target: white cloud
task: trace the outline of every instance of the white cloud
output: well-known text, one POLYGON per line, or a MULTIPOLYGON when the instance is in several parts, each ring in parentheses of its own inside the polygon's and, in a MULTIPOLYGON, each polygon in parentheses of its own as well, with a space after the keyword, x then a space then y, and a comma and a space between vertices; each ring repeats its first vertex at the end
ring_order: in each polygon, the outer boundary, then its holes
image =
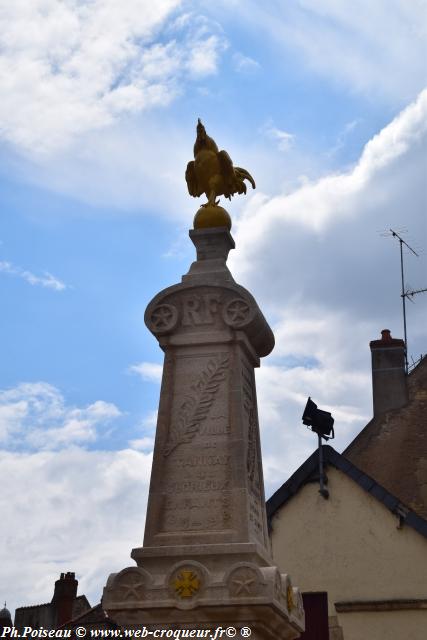
POLYGON ((385 171, 401 160, 410 149, 415 151, 424 143, 427 130, 427 88, 419 96, 417 100, 405 109, 387 126, 366 144, 360 159, 354 168, 346 173, 339 173, 327 176, 315 182, 308 182, 299 189, 285 196, 281 195, 271 198, 258 194, 249 205, 239 222, 238 233, 239 243, 245 247, 243 253, 249 266, 252 259, 246 248, 250 245, 258 250, 260 234, 264 239, 274 226, 287 224, 301 226, 316 232, 322 232, 330 225, 365 212, 368 205, 371 210, 373 204, 377 205, 388 195, 383 191, 379 192, 375 188, 375 182, 384 179, 385 171), (250 224, 256 216, 257 225, 250 224))
POLYGON ((79 448, 68 448, 58 452, 17 453, 0 451, 0 508, 7 517, 1 518, 0 527, 2 546, 0 553, 4 595, 11 610, 18 606, 48 602, 52 599, 54 582, 63 571, 75 571, 79 582, 79 594, 85 593, 92 605, 97 604, 100 600, 108 575, 134 563, 129 557, 131 549, 142 544, 145 510, 152 456, 127 449, 112 452, 86 451, 79 448), (23 563, 27 569, 22 572, 23 563))
POLYGON ((194 44, 188 59, 186 66, 189 72, 198 76, 202 76, 214 73, 217 67, 219 54, 225 47, 224 42, 214 34, 205 40, 200 41, 194 44))
MULTIPOLYGON (((64 194, 90 204, 103 215, 101 208, 116 209, 119 214, 123 211, 140 213, 148 210, 164 216, 190 219, 194 212, 194 205, 188 197, 182 171, 191 156, 191 146, 187 143, 195 133, 196 119, 186 122, 187 129, 153 113, 146 113, 143 122, 117 122, 105 131, 91 131, 83 134, 68 147, 52 155, 35 158, 16 157, 13 169, 21 180, 55 193, 64 194)), ((4 163, 6 167, 10 161, 10 154, 4 163)))
POLYGON ((161 381, 163 368, 161 364, 149 362, 141 362, 141 363, 129 366, 129 370, 131 373, 135 373, 141 376, 142 379, 147 381, 159 383, 161 381))
POLYGON ((357 128, 361 121, 360 119, 355 119, 345 124, 341 132, 340 132, 334 145, 326 154, 327 157, 331 157, 345 147, 345 145, 349 137, 356 128, 357 128))
MULTIPOLYGON (((157 410, 154 410, 147 413, 142 419, 139 427, 135 431, 135 433, 141 432, 141 437, 134 438, 129 441, 129 447, 133 449, 149 452, 153 451, 156 427, 158 414, 157 410)), ((144 378, 156 383, 160 383, 160 378, 156 376, 152 378, 144 378)))
POLYGON ((278 148, 282 151, 288 151, 292 147, 295 137, 295 135, 280 129, 274 126, 270 120, 261 130, 269 139, 276 140, 278 148))
POLYGON ((114 404, 101 401, 97 401, 84 408, 79 408, 67 406, 61 393, 50 384, 40 383, 22 383, 11 389, 0 391, 0 441, 5 448, 16 449, 20 447, 35 449, 60 449, 74 444, 94 442, 97 438, 100 429, 122 414, 114 404))
POLYGON ((146 436, 141 438, 131 440, 129 444, 131 448, 141 451, 147 451, 149 452, 153 450, 154 446, 154 438, 148 437, 146 436))
POLYGON ((0 561, 4 583, 8 585, 6 597, 11 610, 18 606, 50 601, 54 582, 62 571, 75 571, 80 581, 79 593, 85 593, 93 605, 99 602, 108 574, 132 563, 129 557, 130 549, 142 542, 144 517, 152 455, 126 449, 119 451, 88 451, 79 446, 94 440, 102 427, 122 415, 114 404, 97 401, 83 408, 67 405, 61 393, 51 385, 39 382, 22 384, 0 392, 0 436, 2 448, 0 452, 0 509, 8 514, 0 523, 0 534, 3 542, 0 561), (19 569, 22 560, 26 565, 25 577, 19 569))
POLYGON ((5 403, 0 404, 0 442, 4 442, 17 431, 19 431, 23 420, 27 414, 27 403, 23 400, 10 400, 5 403))
MULTIPOLYGON (((336 421, 336 440, 331 444, 341 451, 370 419, 372 411, 369 340, 379 338, 381 329, 390 328, 394 337, 402 337, 398 244, 381 237, 379 230, 404 223, 411 235, 407 239, 425 243, 427 239, 425 212, 425 165, 427 130, 427 90, 368 142, 355 166, 347 171, 308 182, 290 193, 271 197, 259 193, 248 202, 239 219, 235 235, 237 250, 230 255, 230 268, 235 278, 250 289, 273 326, 276 339, 276 348, 257 374, 259 407, 268 494, 289 476, 316 447, 316 439, 302 427, 301 417, 308 395, 312 396, 320 408, 332 411, 336 421)), ((409 353, 418 354, 426 351, 427 337, 425 322, 427 298, 418 297, 417 304, 409 309, 409 353)), ((422 283, 425 279, 427 262, 424 254, 417 258, 408 254, 405 258, 406 281, 422 283)))
POLYGON ((44 272, 43 276, 38 276, 27 270, 15 265, 8 261, 0 261, 0 272, 19 277, 32 285, 36 285, 52 289, 56 291, 64 291, 68 286, 58 278, 48 272, 44 272))
POLYGON ((271 41, 275 41, 279 55, 289 56, 289 51, 298 56, 313 71, 353 91, 401 105, 413 99, 427 82, 427 69, 425 63, 425 54, 427 43, 427 4, 421 1, 409 2, 405 0, 353 0, 350 11, 347 3, 334 1, 302 0, 298 2, 260 4, 256 2, 221 3, 221 10, 232 10, 234 14, 241 12, 244 19, 250 22, 271 41))
POLYGON ((285 310, 273 327, 276 339, 276 346, 271 357, 262 363, 256 376, 267 496, 271 494, 310 455, 317 445, 316 437, 303 426, 301 419, 308 396, 312 397, 319 407, 331 412, 336 422, 336 439, 330 444, 340 451, 347 445, 371 417, 369 354, 365 326, 352 323, 351 342, 345 340, 345 330, 350 317, 343 312, 320 310, 315 306, 284 304, 285 310), (359 362, 355 362, 353 350, 357 350, 359 362))
POLYGON ((142 422, 143 427, 147 429, 153 429, 156 427, 158 414, 157 410, 149 412, 143 419, 142 422))
POLYGON ((260 64, 256 60, 249 56, 244 55, 239 52, 233 54, 232 59, 234 67, 238 72, 249 73, 256 71, 260 68, 260 64))
POLYGON ((30 3, 9 3, 0 16, 0 39, 2 54, 0 58, 0 134, 3 139, 34 156, 60 150, 85 133, 110 126, 121 117, 170 103, 190 79, 215 73, 220 55, 227 43, 216 25, 197 15, 188 20, 170 22, 174 13, 181 5, 180 0, 160 0, 154 3, 146 0, 95 0, 91 3, 81 2, 70 3, 63 0, 34 0, 30 3))

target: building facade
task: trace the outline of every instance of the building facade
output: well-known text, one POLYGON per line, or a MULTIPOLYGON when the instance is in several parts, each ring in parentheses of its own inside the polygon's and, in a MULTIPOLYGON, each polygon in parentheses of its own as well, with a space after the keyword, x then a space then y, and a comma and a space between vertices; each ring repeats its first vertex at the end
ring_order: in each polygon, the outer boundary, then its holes
POLYGON ((403 341, 393 339, 385 329, 381 339, 371 342, 373 373, 373 393, 374 417, 341 455, 329 446, 322 447, 329 498, 325 499, 319 492, 318 451, 314 453, 267 502, 273 554, 278 566, 286 566, 304 592, 327 592, 330 640, 425 640, 427 625, 427 426, 426 422, 427 386, 427 358, 423 359, 407 376, 405 369, 403 341))

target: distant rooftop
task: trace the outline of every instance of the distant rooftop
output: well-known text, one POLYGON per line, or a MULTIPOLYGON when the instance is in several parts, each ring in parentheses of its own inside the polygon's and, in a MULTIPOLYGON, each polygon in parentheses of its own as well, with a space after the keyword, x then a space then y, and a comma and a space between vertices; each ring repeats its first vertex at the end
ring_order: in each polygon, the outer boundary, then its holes
POLYGON ((427 357, 421 358, 408 375, 408 403, 404 407, 387 411, 374 417, 343 452, 344 456, 364 472, 373 477, 383 486, 411 509, 424 518, 427 518, 427 357))

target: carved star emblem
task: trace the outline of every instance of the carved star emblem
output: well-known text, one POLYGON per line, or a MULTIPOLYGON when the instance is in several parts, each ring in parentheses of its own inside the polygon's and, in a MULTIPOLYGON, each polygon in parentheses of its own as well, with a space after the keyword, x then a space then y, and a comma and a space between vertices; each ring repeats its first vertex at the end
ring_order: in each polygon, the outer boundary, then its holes
POLYGON ((167 305, 159 305, 153 312, 151 318, 152 322, 158 329, 166 327, 169 325, 173 317, 173 312, 171 308, 167 305))
POLYGON ((242 593, 246 593, 250 595, 251 593, 251 588, 255 581, 255 579, 253 578, 248 578, 244 579, 244 578, 240 580, 235 579, 231 581, 234 583, 232 584, 236 585, 235 593, 236 595, 240 595, 242 593))
POLYGON ((140 599, 141 595, 142 594, 137 591, 145 586, 143 581, 137 581, 130 584, 128 583, 124 583, 120 585, 120 589, 124 589, 124 598, 126 599, 132 596, 136 599, 140 599))
POLYGON ((248 315, 250 310, 248 304, 243 300, 234 300, 228 305, 227 310, 227 314, 229 319, 232 323, 237 324, 246 321, 248 315))

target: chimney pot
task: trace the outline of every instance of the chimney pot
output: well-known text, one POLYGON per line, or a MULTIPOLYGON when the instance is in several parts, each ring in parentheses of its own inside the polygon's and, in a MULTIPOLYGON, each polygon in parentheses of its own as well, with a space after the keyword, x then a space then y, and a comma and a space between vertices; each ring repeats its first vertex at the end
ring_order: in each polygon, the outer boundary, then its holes
POLYGON ((392 341, 391 333, 390 330, 386 329, 383 329, 381 332, 383 342, 388 342, 392 341))

